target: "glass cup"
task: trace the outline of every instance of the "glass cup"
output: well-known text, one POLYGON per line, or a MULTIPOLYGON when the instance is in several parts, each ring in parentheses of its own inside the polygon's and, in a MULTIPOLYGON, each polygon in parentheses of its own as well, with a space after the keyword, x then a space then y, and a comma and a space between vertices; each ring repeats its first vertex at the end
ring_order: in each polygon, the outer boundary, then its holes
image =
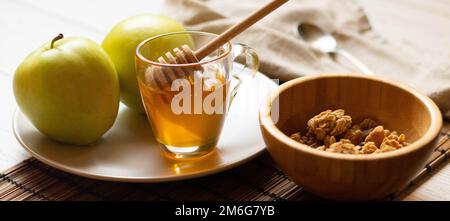
MULTIPOLYGON (((136 48, 136 68, 139 88, 148 119, 156 139, 161 144, 164 151, 173 158, 183 159, 203 156, 211 152, 217 145, 229 106, 236 95, 245 73, 256 74, 259 64, 258 55, 249 47, 242 44, 232 44, 228 42, 199 62, 183 64, 168 64, 158 58, 165 54, 167 48, 176 48, 183 49, 182 45, 188 45, 194 52, 218 36, 216 34, 201 32, 188 31, 161 35, 145 40, 136 48), (251 72, 233 72, 233 61, 242 56, 245 60, 244 69, 249 68, 251 72)), ((177 54, 172 51, 172 56, 176 59, 177 54)), ((168 57, 164 56, 165 60, 170 61, 168 57)))

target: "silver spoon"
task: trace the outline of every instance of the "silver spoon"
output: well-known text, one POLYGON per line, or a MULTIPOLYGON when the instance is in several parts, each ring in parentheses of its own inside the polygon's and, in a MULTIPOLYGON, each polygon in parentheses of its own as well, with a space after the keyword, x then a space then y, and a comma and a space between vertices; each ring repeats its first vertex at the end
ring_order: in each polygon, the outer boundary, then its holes
POLYGON ((363 73, 369 75, 374 75, 372 71, 364 64, 348 52, 338 46, 336 39, 330 34, 325 32, 318 27, 314 25, 306 23, 302 23, 296 26, 296 32, 301 38, 307 42, 314 48, 325 53, 332 54, 332 53, 341 55, 347 59, 363 73))

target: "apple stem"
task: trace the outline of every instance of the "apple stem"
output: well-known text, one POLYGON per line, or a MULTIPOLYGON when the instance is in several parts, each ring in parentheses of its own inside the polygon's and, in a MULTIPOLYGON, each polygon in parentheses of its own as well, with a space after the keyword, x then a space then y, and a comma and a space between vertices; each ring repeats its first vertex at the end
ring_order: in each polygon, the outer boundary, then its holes
POLYGON ((51 42, 50 48, 51 50, 54 46, 54 43, 59 40, 65 37, 63 35, 62 33, 58 34, 51 42))

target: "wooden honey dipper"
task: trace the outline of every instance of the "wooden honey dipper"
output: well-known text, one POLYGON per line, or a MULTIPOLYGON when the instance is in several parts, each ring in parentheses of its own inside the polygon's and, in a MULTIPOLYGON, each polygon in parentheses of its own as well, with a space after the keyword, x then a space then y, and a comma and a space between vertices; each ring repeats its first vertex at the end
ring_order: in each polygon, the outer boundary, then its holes
MULTIPOLYGON (((243 20, 228 29, 213 40, 194 52, 188 45, 184 45, 179 48, 172 49, 175 56, 169 50, 165 55, 158 58, 158 61, 163 64, 180 64, 197 63, 236 36, 251 26, 288 1, 289 0, 273 0, 260 9, 256 11, 243 20)), ((164 88, 164 86, 170 85, 174 79, 187 78, 193 83, 193 79, 188 77, 191 76, 196 77, 196 71, 201 71, 202 67, 180 68, 163 68, 155 66, 151 68, 153 74, 153 78, 159 88, 164 88)))

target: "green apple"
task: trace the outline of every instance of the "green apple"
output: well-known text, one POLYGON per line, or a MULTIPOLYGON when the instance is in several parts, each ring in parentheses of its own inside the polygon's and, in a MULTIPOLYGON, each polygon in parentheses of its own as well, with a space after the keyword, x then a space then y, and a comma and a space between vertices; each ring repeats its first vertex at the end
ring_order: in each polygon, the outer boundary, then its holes
POLYGON ((99 44, 86 38, 76 37, 65 38, 60 34, 50 42, 45 44, 28 55, 16 70, 13 81, 14 94, 19 107, 37 129, 52 139, 66 143, 78 145, 86 145, 95 142, 107 131, 111 128, 117 116, 120 99, 120 88, 118 78, 112 62, 106 53, 99 44))
MULTIPOLYGON (((113 62, 117 71, 119 78, 121 90, 121 99, 124 104, 131 108, 140 112, 144 111, 139 91, 135 69, 135 60, 136 47, 144 40, 158 35, 167 33, 185 31, 185 28, 178 22, 168 17, 150 14, 143 14, 128 18, 115 25, 103 41, 102 46, 109 55, 113 62)), ((172 38, 166 41, 157 49, 150 53, 160 56, 171 50, 184 44, 192 45, 192 39, 187 35, 181 35, 180 37, 172 38)))

